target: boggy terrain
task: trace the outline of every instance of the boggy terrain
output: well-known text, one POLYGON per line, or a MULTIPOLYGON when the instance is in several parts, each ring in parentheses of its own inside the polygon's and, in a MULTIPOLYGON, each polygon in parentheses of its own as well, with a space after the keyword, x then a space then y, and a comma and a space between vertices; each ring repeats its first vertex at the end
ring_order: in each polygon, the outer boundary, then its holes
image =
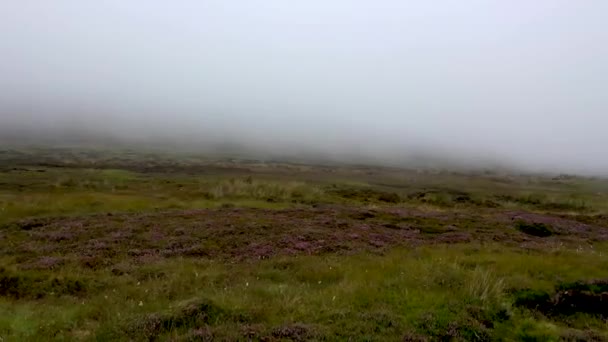
POLYGON ((322 165, 133 151, 21 148, 0 152, 0 340, 264 340, 373 340, 418 341, 457 340, 602 341, 607 339, 608 301, 608 180, 561 175, 533 175, 502 171, 461 172, 340 165, 322 165))
POLYGON ((20 267, 46 269, 67 262, 78 262, 84 266, 94 268, 111 265, 130 259, 158 259, 176 257, 202 257, 225 260, 263 259, 281 255, 321 255, 325 253, 350 254, 363 251, 381 251, 395 246, 414 247, 422 244, 499 242, 523 248, 541 248, 558 244, 572 246, 588 245, 608 240, 608 230, 600 225, 578 222, 576 217, 556 216, 518 211, 504 211, 488 210, 472 212, 422 210, 393 207, 374 209, 363 209, 344 206, 329 206, 316 208, 280 209, 234 208, 177 210, 154 213, 100 214, 73 217, 32 219, 13 222, 10 230, 12 244, 2 246, 1 253, 15 257, 20 267))

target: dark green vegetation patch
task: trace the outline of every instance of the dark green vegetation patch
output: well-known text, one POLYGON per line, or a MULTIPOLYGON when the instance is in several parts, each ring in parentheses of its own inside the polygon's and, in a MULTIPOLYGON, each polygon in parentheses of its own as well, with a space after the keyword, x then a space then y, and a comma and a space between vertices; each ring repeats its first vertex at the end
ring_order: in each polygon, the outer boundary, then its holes
POLYGON ((20 272, 9 271, 0 267, 0 297, 7 297, 17 299, 40 299, 49 296, 60 296, 64 295, 83 296, 93 285, 87 280, 64 277, 59 277, 45 276, 20 272))

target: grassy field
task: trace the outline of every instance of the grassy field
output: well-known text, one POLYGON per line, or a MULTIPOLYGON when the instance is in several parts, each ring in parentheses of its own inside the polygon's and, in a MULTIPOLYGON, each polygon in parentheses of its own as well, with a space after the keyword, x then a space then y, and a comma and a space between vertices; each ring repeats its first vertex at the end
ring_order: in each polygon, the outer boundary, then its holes
POLYGON ((608 341, 608 180, 560 175, 537 175, 503 171, 460 172, 252 160, 154 152, 22 148, 0 150, 0 341, 48 340, 297 341, 315 340, 332 341, 608 341))

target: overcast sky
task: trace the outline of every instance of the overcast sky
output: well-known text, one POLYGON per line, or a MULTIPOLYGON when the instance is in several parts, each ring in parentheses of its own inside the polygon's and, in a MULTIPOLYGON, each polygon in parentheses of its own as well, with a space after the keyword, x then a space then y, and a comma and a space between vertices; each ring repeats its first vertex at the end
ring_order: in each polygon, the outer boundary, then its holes
POLYGON ((60 0, 7 0, 0 2, 0 125, 5 128, 17 125, 40 128, 80 127, 120 135, 163 136, 175 139, 227 139, 276 148, 295 146, 335 151, 357 151, 374 155, 427 148, 466 160, 493 158, 529 167, 589 173, 608 172, 608 0, 451 0, 441 1, 367 0, 246 1, 60 0))

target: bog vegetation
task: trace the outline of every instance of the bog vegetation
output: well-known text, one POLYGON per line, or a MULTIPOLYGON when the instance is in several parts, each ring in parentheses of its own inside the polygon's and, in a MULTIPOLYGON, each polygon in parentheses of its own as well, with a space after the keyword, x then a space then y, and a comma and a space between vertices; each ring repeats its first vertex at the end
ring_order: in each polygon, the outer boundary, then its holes
POLYGON ((310 165, 124 151, 48 149, 7 149, 0 152, 0 341, 25 340, 172 340, 176 341, 237 340, 489 341, 493 340, 534 341, 602 341, 607 339, 608 287, 608 180, 568 176, 524 175, 495 171, 460 173, 438 170, 416 170, 337 165, 310 165))

